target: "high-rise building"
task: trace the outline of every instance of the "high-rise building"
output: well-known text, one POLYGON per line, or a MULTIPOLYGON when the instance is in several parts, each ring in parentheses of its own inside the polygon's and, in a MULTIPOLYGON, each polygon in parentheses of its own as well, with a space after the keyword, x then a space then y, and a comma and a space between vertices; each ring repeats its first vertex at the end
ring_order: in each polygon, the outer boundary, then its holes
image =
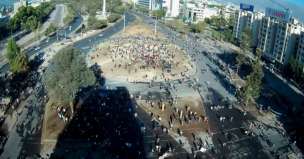
POLYGON ((18 11, 19 7, 23 6, 26 7, 28 3, 27 4, 27 0, 20 0, 20 2, 18 2, 14 3, 14 16, 18 11))
POLYGON ((235 13, 235 17, 233 31, 232 33, 234 37, 239 38, 241 38, 242 34, 244 29, 247 28, 251 29, 253 33, 252 38, 251 46, 257 46, 258 44, 258 33, 260 25, 260 22, 262 18, 264 15, 263 13, 254 13, 247 11, 240 10, 236 10, 235 13))
POLYGON ((192 21, 204 21, 205 18, 211 18, 213 16, 219 16, 221 11, 220 9, 214 7, 212 8, 208 8, 208 6, 200 7, 200 8, 195 6, 194 4, 193 4, 188 3, 184 4, 184 9, 183 14, 184 12, 184 18, 185 16, 187 20, 192 21))
POLYGON ((162 3, 162 8, 167 7, 168 10, 167 11, 166 16, 169 17, 175 17, 179 15, 179 0, 163 0, 162 3))
POLYGON ((166 16, 169 17, 174 17, 178 16, 179 12, 179 0, 138 0, 138 2, 139 6, 143 7, 148 8, 153 11, 153 10, 162 9, 165 7, 167 8, 167 11, 166 16))
POLYGON ((162 7, 162 0, 138 0, 138 5, 141 7, 150 8, 148 9, 153 11, 154 10, 161 9, 162 7))
POLYGON ((259 47, 261 48, 263 57, 264 57, 273 63, 274 66, 280 70, 282 70, 289 62, 290 58, 293 54, 296 55, 299 47, 300 34, 303 29, 302 25, 298 21, 298 20, 294 18, 290 18, 290 22, 286 22, 275 18, 266 16, 267 17, 263 17, 260 26, 259 37, 258 35, 259 43, 259 47))
POLYGON ((302 30, 299 36, 298 46, 296 55, 294 55, 297 61, 300 61, 304 66, 304 31, 302 30))

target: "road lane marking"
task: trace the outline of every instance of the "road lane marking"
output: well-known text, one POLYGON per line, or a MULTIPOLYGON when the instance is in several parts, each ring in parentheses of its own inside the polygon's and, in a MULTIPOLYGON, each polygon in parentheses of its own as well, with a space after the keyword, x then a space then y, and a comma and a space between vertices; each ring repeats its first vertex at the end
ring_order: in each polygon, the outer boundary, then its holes
POLYGON ((152 134, 154 132, 152 131, 151 131, 149 127, 139 118, 141 117, 137 117, 146 127, 152 134))
MULTIPOLYGON (((248 126, 242 126, 242 127, 232 128, 232 129, 227 129, 228 130, 218 131, 218 132, 215 132, 213 134, 219 134, 225 132, 236 130, 241 128, 248 128, 248 126)), ((212 132, 211 133, 212 133, 212 132)))

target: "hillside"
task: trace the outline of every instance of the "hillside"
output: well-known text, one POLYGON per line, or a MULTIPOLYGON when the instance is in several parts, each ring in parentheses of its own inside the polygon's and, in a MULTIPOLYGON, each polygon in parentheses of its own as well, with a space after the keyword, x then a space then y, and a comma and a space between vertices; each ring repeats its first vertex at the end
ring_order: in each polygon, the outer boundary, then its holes
POLYGON ((230 3, 237 5, 238 5, 241 3, 249 4, 254 5, 255 9, 255 10, 264 12, 266 7, 268 7, 284 11, 286 9, 284 9, 285 7, 290 9, 292 11, 291 16, 292 16, 300 20, 301 23, 304 23, 304 16, 303 16, 301 16, 301 12, 303 15, 304 11, 304 8, 303 8, 298 5, 294 3, 289 2, 285 0, 253 0, 255 1, 249 0, 213 0, 213 1, 225 4, 229 2, 230 3))

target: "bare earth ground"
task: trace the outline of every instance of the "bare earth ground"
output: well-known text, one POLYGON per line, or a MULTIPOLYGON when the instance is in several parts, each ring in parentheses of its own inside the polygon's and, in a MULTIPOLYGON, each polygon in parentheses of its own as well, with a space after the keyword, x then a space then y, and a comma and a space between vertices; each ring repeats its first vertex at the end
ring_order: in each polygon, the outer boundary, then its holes
MULTIPOLYGON (((140 34, 146 36, 154 37, 155 33, 154 32, 154 28, 151 27, 146 24, 139 19, 136 19, 135 21, 130 24, 130 25, 126 27, 125 34, 123 30, 112 36, 113 37, 125 37, 132 36, 140 34)), ((166 38, 163 35, 157 32, 156 35, 157 37, 162 38, 166 38)))
POLYGON ((68 122, 65 122, 59 118, 58 113, 52 106, 51 108, 52 103, 57 107, 57 106, 65 108, 68 112, 70 114, 69 104, 65 104, 57 103, 55 100, 54 94, 52 93, 49 94, 50 98, 47 104, 46 103, 44 122, 43 126, 44 124, 42 135, 42 141, 52 141, 57 140, 59 136, 63 131, 67 123, 68 122))
MULTIPOLYGON (((161 122, 165 127, 170 128, 170 115, 173 115, 175 112, 175 108, 177 108, 183 112, 187 113, 186 108, 186 107, 190 107, 189 111, 191 111, 195 112, 200 116, 202 116, 202 120, 199 122, 197 121, 187 124, 184 122, 183 127, 180 122, 181 121, 176 121, 175 120, 174 125, 172 130, 170 130, 170 134, 178 143, 180 139, 182 142, 186 142, 188 146, 184 148, 189 152, 191 152, 191 147, 196 147, 193 143, 194 140, 193 135, 197 137, 199 137, 204 141, 208 135, 206 130, 209 130, 209 125, 205 122, 203 120, 206 115, 205 112, 200 96, 197 94, 190 94, 192 95, 188 97, 178 98, 177 100, 177 104, 174 103, 171 107, 169 101, 164 101, 165 106, 166 104, 166 108, 163 112, 158 106, 158 104, 159 100, 152 100, 150 101, 154 103, 154 107, 151 107, 151 105, 147 104, 147 102, 143 100, 139 100, 137 101, 140 106, 149 114, 153 113, 157 121, 158 121, 158 115, 162 118, 161 122), (183 137, 179 137, 178 129, 179 129, 184 132, 183 133, 183 137)), ((151 99, 155 99, 152 95, 151 99)), ((175 114, 178 115, 179 117, 179 114, 175 114)))
MULTIPOLYGON (((149 79, 155 76, 160 76, 162 72, 162 70, 161 69, 165 66, 156 67, 156 69, 152 68, 151 64, 147 69, 140 69, 140 66, 142 66, 142 63, 136 63, 134 62, 132 63, 130 58, 126 59, 123 59, 119 56, 115 57, 114 53, 111 54, 107 49, 108 47, 112 48, 119 45, 118 42, 111 41, 113 42, 108 42, 99 46, 96 52, 92 53, 90 57, 90 62, 88 62, 92 64, 96 63, 101 66, 102 71, 108 75, 121 76, 127 77, 144 78, 145 74, 146 76, 147 74, 149 79), (128 64, 132 64, 126 68, 123 67, 128 64), (115 60, 112 63, 111 57, 115 60), (118 67, 119 64, 121 64, 121 67, 118 67), (137 69, 137 71, 135 74, 135 69, 137 69), (113 68, 113 72, 111 71, 113 68)), ((187 72, 187 69, 191 69, 191 66, 187 63, 189 62, 189 58, 180 50, 175 49, 174 46, 170 45, 165 47, 167 48, 167 49, 175 54, 174 63, 173 65, 172 63, 172 74, 177 75, 175 76, 180 76, 182 72, 187 72), (176 63, 180 63, 179 67, 176 63)), ((161 43, 151 40, 146 40, 145 42, 149 43, 152 45, 160 45, 161 43)), ((126 40, 123 45, 125 46, 129 46, 131 44, 126 40)), ((165 59, 168 60, 169 58, 165 59)))

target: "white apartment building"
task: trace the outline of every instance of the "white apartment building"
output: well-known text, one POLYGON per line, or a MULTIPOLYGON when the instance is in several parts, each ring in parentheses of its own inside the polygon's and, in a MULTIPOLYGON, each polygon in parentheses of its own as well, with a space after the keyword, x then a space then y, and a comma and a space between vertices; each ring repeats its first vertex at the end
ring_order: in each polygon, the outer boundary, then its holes
POLYGON ((209 8, 205 7, 199 8, 195 7, 195 5, 187 3, 187 4, 184 5, 184 17, 185 17, 191 21, 195 21, 194 17, 196 17, 196 20, 199 21, 204 21, 205 18, 211 18, 213 16, 219 16, 220 14, 220 9, 216 8, 209 8))
POLYGON ((262 50, 262 56, 271 61, 275 67, 281 70, 289 63, 290 57, 294 54, 295 56, 299 47, 300 35, 301 31, 303 31, 303 28, 301 24, 299 24, 298 20, 294 18, 290 18, 290 22, 286 22, 270 17, 263 17, 260 25, 259 38, 258 36, 259 42, 259 46, 262 50))
POLYGON ((138 5, 141 7, 149 8, 149 10, 153 10, 151 11, 163 8, 161 7, 162 5, 162 0, 138 0, 138 5))
POLYGON ((20 0, 20 2, 18 2, 14 3, 14 16, 18 11, 19 7, 23 6, 26 7, 28 3, 27 0, 20 0))
POLYGON ((297 49, 297 53, 295 57, 297 61, 300 61, 303 65, 304 63, 304 31, 301 31, 299 38, 299 44, 297 49))
POLYGON ((163 7, 167 7, 168 11, 167 9, 166 17, 174 17, 178 16, 179 12, 179 0, 137 0, 139 5, 139 6, 147 8, 152 11, 155 10, 159 9, 163 9, 163 7))
POLYGON ((258 46, 258 34, 261 20, 264 15, 263 13, 254 13, 247 11, 240 10, 236 10, 235 13, 235 19, 234 23, 233 32, 232 31, 233 36, 237 38, 241 38, 243 31, 245 28, 249 28, 252 29, 253 35, 252 39, 251 46, 258 46))
POLYGON ((167 7, 168 11, 167 9, 166 17, 175 17, 179 15, 179 1, 181 0, 162 0, 162 8, 165 7, 167 7))

